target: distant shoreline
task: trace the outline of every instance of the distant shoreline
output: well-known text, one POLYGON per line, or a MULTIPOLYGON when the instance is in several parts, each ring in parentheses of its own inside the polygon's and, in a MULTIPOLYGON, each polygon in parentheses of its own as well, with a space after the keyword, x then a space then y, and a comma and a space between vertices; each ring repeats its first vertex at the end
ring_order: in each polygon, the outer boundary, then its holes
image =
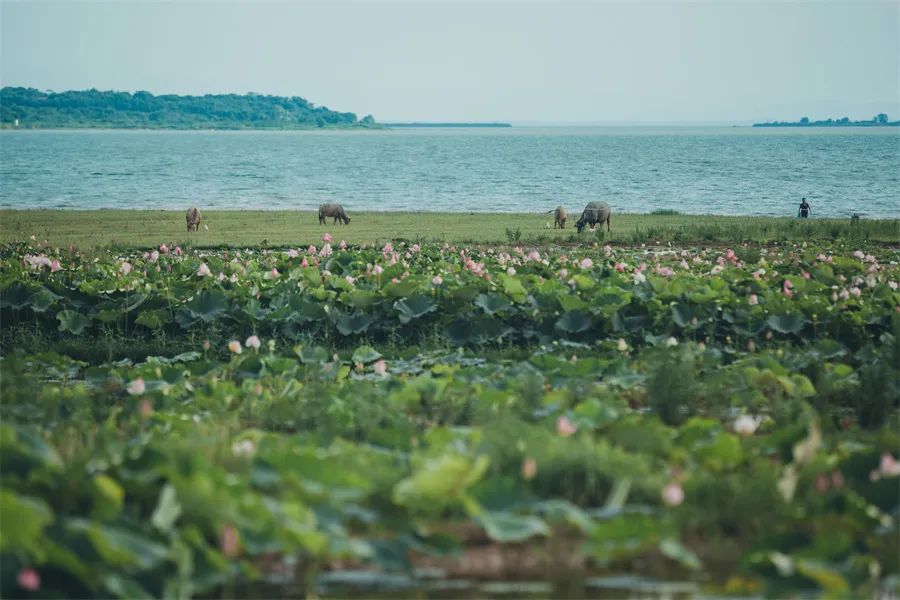
POLYGON ((752 127, 760 128, 765 127, 895 127, 900 126, 900 121, 889 121, 888 115, 884 113, 879 113, 870 120, 862 121, 852 121, 847 117, 836 119, 829 118, 825 120, 811 121, 806 116, 795 122, 782 122, 776 121, 772 122, 754 123, 752 127))
POLYGON ((483 123, 479 122, 437 122, 433 123, 429 122, 400 122, 396 123, 380 123, 383 127, 394 128, 490 128, 509 128, 513 126, 510 123, 490 122, 483 123))

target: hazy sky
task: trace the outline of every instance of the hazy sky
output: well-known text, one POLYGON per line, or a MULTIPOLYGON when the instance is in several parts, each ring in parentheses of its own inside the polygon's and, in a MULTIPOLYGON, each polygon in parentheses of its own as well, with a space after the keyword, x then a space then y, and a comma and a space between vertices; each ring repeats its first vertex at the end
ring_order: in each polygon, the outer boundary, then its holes
POLYGON ((743 121, 847 116, 867 119, 880 110, 900 119, 900 1, 878 2, 565 2, 324 2, 53 2, 1 0, 0 80, 2 84, 58 91, 89 88, 188 94, 253 92, 280 95, 298 95, 333 109, 373 115, 379 120, 475 120, 617 122, 743 121))

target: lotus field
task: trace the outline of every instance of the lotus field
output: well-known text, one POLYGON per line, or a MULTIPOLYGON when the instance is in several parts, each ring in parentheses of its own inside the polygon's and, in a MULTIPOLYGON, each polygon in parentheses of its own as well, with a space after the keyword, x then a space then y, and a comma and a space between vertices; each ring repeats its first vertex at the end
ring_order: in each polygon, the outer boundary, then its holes
POLYGON ((0 255, 0 319, 2 594, 7 597, 298 597, 354 595, 392 597, 619 597, 636 590, 676 597, 697 595, 858 597, 898 590, 900 487, 898 413, 900 354, 900 252, 896 246, 844 241, 715 247, 497 246, 393 243, 351 248, 328 235, 309 248, 199 250, 165 245, 140 251, 79 252, 30 243, 4 246, 0 255))

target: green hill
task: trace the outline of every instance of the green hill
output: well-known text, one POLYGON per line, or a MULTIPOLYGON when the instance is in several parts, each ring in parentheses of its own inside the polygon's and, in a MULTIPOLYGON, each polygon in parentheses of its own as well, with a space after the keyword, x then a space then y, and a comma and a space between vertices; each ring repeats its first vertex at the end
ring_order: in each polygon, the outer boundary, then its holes
POLYGON ((134 93, 96 90, 55 92, 43 92, 32 88, 4 87, 0 92, 0 125, 4 128, 143 128, 170 129, 295 129, 365 127, 377 126, 371 115, 358 120, 355 113, 334 111, 314 104, 301 97, 280 97, 250 93, 242 95, 232 94, 193 96, 171 95, 156 95, 143 91, 134 93))

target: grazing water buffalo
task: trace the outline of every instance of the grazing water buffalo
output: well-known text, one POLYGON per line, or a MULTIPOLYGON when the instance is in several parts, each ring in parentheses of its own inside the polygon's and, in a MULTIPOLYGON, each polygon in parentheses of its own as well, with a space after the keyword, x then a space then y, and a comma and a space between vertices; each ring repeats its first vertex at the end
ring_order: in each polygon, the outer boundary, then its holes
POLYGON ((606 222, 608 231, 610 231, 611 210, 608 204, 601 202, 589 202, 586 206, 580 218, 576 223, 577 233, 581 233, 586 224, 593 230, 596 224, 606 222))
POLYGON ((201 214, 198 208, 194 207, 188 209, 186 213, 186 223, 188 232, 194 231, 198 231, 199 226, 201 222, 201 214))
POLYGON ((564 229, 567 218, 567 213, 564 207, 558 206, 557 208, 548 212, 554 213, 554 228, 564 229))
POLYGON ((340 204, 323 204, 319 206, 318 217, 320 225, 325 224, 326 218, 333 217, 333 224, 337 223, 341 219, 345 224, 349 224, 350 220, 343 208, 340 204))

